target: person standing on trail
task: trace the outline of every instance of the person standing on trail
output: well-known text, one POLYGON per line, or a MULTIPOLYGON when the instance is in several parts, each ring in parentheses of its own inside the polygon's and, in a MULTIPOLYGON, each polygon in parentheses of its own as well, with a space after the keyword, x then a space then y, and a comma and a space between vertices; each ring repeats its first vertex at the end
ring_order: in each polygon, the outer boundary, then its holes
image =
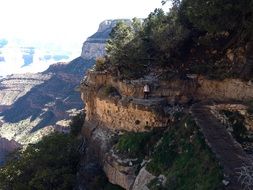
POLYGON ((149 94, 150 92, 150 88, 148 84, 145 84, 144 89, 143 87, 144 95, 144 99, 148 99, 149 94))

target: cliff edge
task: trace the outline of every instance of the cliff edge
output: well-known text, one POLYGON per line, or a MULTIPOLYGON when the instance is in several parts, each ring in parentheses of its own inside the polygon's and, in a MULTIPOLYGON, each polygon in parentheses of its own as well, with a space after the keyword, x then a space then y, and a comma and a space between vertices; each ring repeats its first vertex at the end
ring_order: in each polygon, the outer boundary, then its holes
MULTIPOLYGON (((251 154, 245 154, 245 150, 240 141, 227 130, 227 126, 218 119, 225 117, 222 111, 226 110, 233 113, 240 109, 240 113, 247 113, 247 106, 243 106, 244 102, 250 101, 253 97, 253 86, 250 82, 246 82, 239 79, 226 79, 222 81, 208 79, 202 76, 193 75, 189 75, 187 79, 178 79, 162 80, 155 77, 151 77, 147 76, 136 80, 121 80, 113 76, 107 71, 99 71, 89 70, 80 87, 81 97, 85 103, 86 117, 85 125, 83 129, 83 134, 87 140, 88 147, 92 149, 91 144, 96 150, 92 155, 97 155, 97 160, 111 183, 119 185, 125 189, 130 190, 145 189, 153 189, 152 184, 168 185, 168 181, 173 180, 163 172, 158 172, 152 168, 156 166, 159 162, 151 167, 149 163, 157 159, 155 154, 165 151, 170 151, 170 144, 166 149, 156 150, 168 135, 179 136, 183 139, 190 139, 186 141, 198 149, 198 143, 194 144, 194 138, 203 138, 211 149, 202 149, 194 151, 204 152, 211 155, 208 151, 212 150, 215 158, 210 164, 214 167, 219 167, 213 162, 215 159, 224 169, 224 178, 218 173, 214 175, 221 177, 217 182, 220 189, 222 185, 226 189, 237 189, 243 186, 239 181, 239 175, 235 171, 250 163, 251 158, 251 154), (130 148, 123 153, 120 149, 121 141, 125 134, 127 136, 122 146, 129 143, 128 140, 134 137, 130 135, 141 135, 133 141, 141 141, 142 134, 151 134, 154 139, 160 133, 156 131, 161 131, 158 141, 153 139, 153 145, 149 145, 151 152, 145 153, 146 157, 139 157, 137 152, 135 156, 129 156, 130 148), (222 143, 225 147, 217 145, 218 141, 213 138, 223 139, 222 134, 209 135, 214 133, 206 132, 204 122, 208 122, 210 125, 208 130, 218 131, 218 127, 226 137, 226 142, 222 143), (193 107, 198 102, 202 102, 207 108, 207 114, 204 118, 199 111, 193 107), (151 91, 148 99, 143 99, 143 86, 148 83, 150 85, 151 91), (185 137, 186 132, 181 131, 181 125, 186 126, 192 126, 188 129, 192 131, 185 137), (242 155, 239 157, 234 156, 235 150, 242 155), (226 160, 228 155, 233 161, 226 160), (226 155, 220 154, 226 149, 226 155), (191 136, 190 133, 199 135, 191 136), (152 149, 154 144, 156 148, 152 149)), ((248 120, 251 116, 246 119, 248 114, 242 114, 248 122, 247 126, 249 133, 253 128, 252 121, 248 120)), ((172 141, 178 149, 176 155, 181 159, 181 149, 179 143, 172 141)), ((143 144, 139 151, 145 151, 145 145, 143 144)))
POLYGON ((127 23, 129 23, 132 21, 129 19, 115 19, 113 20, 106 20, 100 23, 98 30, 96 33, 89 37, 87 39, 83 44, 81 55, 82 58, 87 59, 94 59, 98 57, 103 57, 101 56, 105 55, 105 44, 113 27, 120 21, 127 23))

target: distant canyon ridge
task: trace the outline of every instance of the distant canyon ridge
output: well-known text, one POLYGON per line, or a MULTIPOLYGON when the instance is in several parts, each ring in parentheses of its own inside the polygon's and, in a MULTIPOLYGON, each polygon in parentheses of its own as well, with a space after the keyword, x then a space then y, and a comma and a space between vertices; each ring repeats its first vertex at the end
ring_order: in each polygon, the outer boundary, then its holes
MULTIPOLYGON (((78 87, 87 69, 91 68, 94 65, 96 57, 104 56, 105 52, 105 43, 112 29, 119 20, 106 20, 101 23, 97 32, 88 38, 83 44, 81 56, 67 63, 63 62, 59 62, 50 66, 46 71, 34 74, 14 74, 10 75, 5 78, 0 79, 0 161, 2 160, 7 151, 11 151, 17 147, 38 141, 43 136, 53 131, 68 131, 68 126, 71 117, 79 112, 83 107, 83 103, 80 97, 80 92, 78 91, 78 87)), ((6 42, 0 39, 0 48, 4 46, 6 42)), ((4 59, 0 53, 0 61, 4 59)), ((28 55, 27 60, 32 59, 28 55)))

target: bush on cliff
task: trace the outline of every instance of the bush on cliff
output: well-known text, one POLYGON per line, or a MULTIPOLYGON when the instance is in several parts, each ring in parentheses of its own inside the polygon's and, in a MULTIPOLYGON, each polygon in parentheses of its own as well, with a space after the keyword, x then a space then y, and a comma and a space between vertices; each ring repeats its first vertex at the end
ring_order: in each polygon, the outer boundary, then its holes
POLYGON ((248 109, 247 110, 249 114, 253 115, 253 100, 252 100, 248 102, 248 109))
POLYGON ((76 137, 77 136, 81 134, 82 127, 84 123, 85 119, 85 113, 83 112, 81 112, 76 115, 72 117, 70 125, 70 134, 76 137))
POLYGON ((118 23, 113 30, 107 43, 106 48, 111 70, 116 75, 121 78, 125 78, 129 79, 141 77, 149 72, 152 67, 169 67, 172 71, 178 68, 179 65, 173 61, 173 56, 180 54, 180 49, 188 35, 188 31, 180 24, 175 11, 165 14, 162 9, 157 9, 152 13, 142 22, 138 21, 138 19, 134 19, 132 25, 128 25, 123 23, 118 23))
POLYGON ((107 44, 108 63, 109 69, 113 74, 123 79, 132 79, 142 77, 150 72, 162 71, 170 75, 184 75, 194 73, 222 79, 235 77, 239 78, 252 79, 253 73, 253 68, 252 61, 246 64, 242 61, 232 60, 227 60, 227 51, 232 50, 233 54, 238 57, 246 55, 234 51, 238 48, 245 48, 247 43, 253 40, 253 8, 252 10, 253 0, 232 1, 222 0, 216 0, 212 1, 204 0, 165 0, 162 2, 172 1, 174 6, 171 8, 169 13, 164 13, 162 9, 157 9, 141 22, 134 20, 132 25, 128 25, 120 22, 113 30, 107 44))
MULTIPOLYGON (((148 164, 146 168, 152 173, 156 175, 162 174, 166 176, 167 180, 165 185, 160 189, 184 189, 193 190, 216 189, 220 188, 222 176, 221 170, 218 164, 215 160, 198 129, 194 121, 188 116, 186 116, 178 123, 162 136, 162 139, 151 156, 151 160, 148 164)), ((159 183, 155 180, 150 183, 150 189, 154 190, 158 189, 159 183)))
POLYGON ((95 71, 103 71, 107 69, 109 65, 109 61, 107 56, 103 57, 98 57, 96 60, 95 65, 95 69, 94 67, 95 71))
POLYGON ((13 190, 20 189, 30 190, 35 189, 45 190, 56 189, 66 190, 73 189, 75 182, 76 175, 77 171, 77 167, 79 160, 79 154, 77 148, 80 142, 74 138, 69 135, 65 134, 54 133, 48 136, 44 137, 41 141, 36 144, 32 144, 27 147, 25 151, 18 151, 14 156, 4 167, 0 169, 0 189, 4 190, 8 190, 13 189, 13 190))
POLYGON ((111 85, 105 85, 103 91, 103 95, 107 97, 110 96, 112 96, 119 95, 119 94, 116 88, 111 85))
POLYGON ((132 132, 131 133, 127 133, 121 136, 119 139, 118 143, 116 144, 116 148, 120 153, 128 155, 130 157, 139 157, 143 155, 145 155, 145 148, 144 148, 146 144, 149 140, 150 139, 152 134, 147 132, 140 133, 136 133, 132 132))
POLYGON ((161 134, 163 131, 163 129, 153 129, 152 131, 146 132, 137 132, 139 133, 132 132, 128 132, 120 136, 118 141, 116 145, 116 149, 119 153, 127 155, 128 157, 135 158, 142 158, 146 155, 152 154, 151 153, 156 143, 160 138, 161 134))

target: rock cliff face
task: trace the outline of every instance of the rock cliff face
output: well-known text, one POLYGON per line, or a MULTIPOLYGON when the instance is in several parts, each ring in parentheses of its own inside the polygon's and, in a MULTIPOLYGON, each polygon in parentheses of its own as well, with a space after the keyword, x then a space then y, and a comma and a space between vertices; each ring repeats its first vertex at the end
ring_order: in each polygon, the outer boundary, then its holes
POLYGON ((207 99, 205 98, 220 100, 234 100, 247 101, 253 99, 253 82, 249 81, 250 82, 245 82, 239 79, 226 79, 222 81, 208 80, 202 77, 199 77, 198 82, 199 87, 197 93, 198 91, 198 95, 199 99, 207 99))
MULTIPOLYGON (((151 97, 164 97, 168 102, 172 103, 176 101, 183 103, 188 101, 192 99, 199 100, 209 99, 222 100, 251 100, 253 97, 253 82, 249 81, 248 82, 237 79, 226 79, 221 81, 217 80, 210 80, 202 76, 191 76, 184 80, 174 80, 164 81, 153 78, 145 78, 137 80, 123 81, 113 78, 109 73, 105 72, 99 72, 89 71, 87 74, 86 85, 91 86, 95 86, 99 87, 106 86, 112 86, 116 88, 122 96, 130 97, 135 98, 143 98, 143 87, 147 82, 151 88, 151 97)), ((81 90, 82 99, 87 95, 83 94, 81 90)))
POLYGON ((136 162, 136 159, 125 158, 115 152, 112 147, 113 143, 113 138, 108 139, 101 129, 105 129, 111 133, 111 137, 116 136, 122 131, 144 131, 149 130, 150 127, 164 127, 169 122, 168 117, 164 117, 167 113, 163 109, 167 104, 166 98, 158 97, 147 99, 143 99, 142 91, 143 85, 146 81, 131 81, 134 83, 129 83, 125 81, 119 81, 107 73, 99 73, 92 71, 87 73, 86 79, 81 85, 81 96, 86 105, 86 120, 84 130, 84 134, 88 142, 88 147, 92 150, 92 147, 100 147, 95 150, 92 155, 96 155, 103 170, 111 183, 116 184, 127 190, 141 188, 145 189, 147 185, 154 177, 145 170, 143 169, 136 180, 140 164, 136 162), (108 88, 115 90, 110 93, 106 93, 108 88), (92 131, 92 133, 88 133, 85 131, 92 131), (102 142, 106 143, 102 146, 101 146, 102 142), (91 148, 89 144, 93 144, 91 148), (143 179, 147 177, 148 175, 148 179, 143 179))
POLYGON ((137 169, 141 165, 135 164, 134 160, 128 159, 121 155, 116 155, 110 141, 105 141, 103 132, 98 135, 95 135, 100 129, 108 129, 112 134, 116 135, 123 131, 144 131, 150 129, 150 127, 165 127, 170 121, 170 114, 174 110, 170 108, 176 103, 190 103, 191 101, 214 100, 236 100, 234 101, 251 100, 253 97, 253 85, 249 82, 245 82, 238 79, 229 79, 222 81, 209 80, 201 76, 189 76, 184 80, 177 80, 163 81, 149 77, 137 80, 127 81, 122 81, 115 78, 106 72, 89 71, 85 80, 81 84, 81 99, 85 102, 86 118, 86 122, 84 130, 93 131, 93 135, 88 135, 87 139, 94 139, 94 134, 97 141, 93 141, 92 146, 96 146, 95 144, 104 142, 107 144, 106 148, 96 149, 99 156, 99 162, 110 182, 119 185, 125 189, 130 190, 149 190, 147 186, 155 177, 145 169, 145 163, 139 173, 137 169), (143 87, 145 83, 150 83, 151 91, 149 99, 143 99, 143 87))
POLYGON ((164 112, 163 107, 166 103, 166 99, 159 97, 154 98, 150 99, 143 99, 143 96, 141 94, 141 85, 139 89, 135 89, 133 85, 118 81, 114 79, 110 76, 102 73, 97 73, 91 72, 87 74, 87 78, 84 85, 81 86, 81 95, 82 99, 86 101, 86 120, 89 122, 99 121, 99 125, 115 130, 140 131, 144 131, 147 127, 151 126, 156 127, 162 127, 166 125, 167 120, 163 118, 164 112), (116 95, 110 98, 110 94, 106 94, 106 88, 111 88, 117 89, 116 95), (139 96, 131 96, 136 93, 139 96))
POLYGON ((1 138, 0 136, 0 167, 3 164, 5 159, 4 159, 6 155, 19 147, 20 147, 20 144, 19 144, 13 140, 10 141, 4 138, 1 138))
MULTIPOLYGON (((68 63, 64 63, 62 62, 51 65, 47 70, 42 73, 16 75, 18 74, 9 75, 8 77, 0 79, 0 136, 9 140, 16 141, 17 143, 26 144, 35 142, 45 135, 56 130, 67 132, 70 119, 70 117, 84 107, 78 91, 78 86, 87 69, 93 66, 96 57, 104 55, 104 44, 107 39, 112 28, 119 21, 115 20, 108 20, 100 24, 98 32, 88 38, 84 45, 81 58, 79 57, 68 63)), ((4 154, 1 152, 1 148, 0 146, 0 156, 4 154)))
POLYGON ((83 75, 82 73, 94 63, 86 60, 86 61, 82 58, 78 58, 69 63, 59 63, 50 67, 48 70, 42 73, 35 74, 13 75, 1 80, 0 104, 2 109, 0 114, 1 118, 0 136, 4 137, 10 140, 14 140, 22 144, 32 143, 36 141, 44 135, 54 130, 68 131, 67 125, 72 114, 83 108, 78 93, 75 89, 83 75))
POLYGON ((0 80, 0 87, 1 91, 0 96, 0 110, 2 111, 12 105, 14 102, 27 93, 34 87, 41 84, 50 79, 52 75, 50 74, 13 74, 15 75, 10 75, 6 78, 0 80))
POLYGON ((81 56, 82 57, 86 59, 94 59, 94 58, 103 56, 105 53, 105 43, 106 41, 109 37, 109 35, 113 27, 120 21, 128 23, 132 22, 131 21, 131 20, 126 19, 122 19, 116 20, 118 19, 114 20, 106 20, 102 22, 99 26, 98 31, 87 39, 83 44, 81 56))

